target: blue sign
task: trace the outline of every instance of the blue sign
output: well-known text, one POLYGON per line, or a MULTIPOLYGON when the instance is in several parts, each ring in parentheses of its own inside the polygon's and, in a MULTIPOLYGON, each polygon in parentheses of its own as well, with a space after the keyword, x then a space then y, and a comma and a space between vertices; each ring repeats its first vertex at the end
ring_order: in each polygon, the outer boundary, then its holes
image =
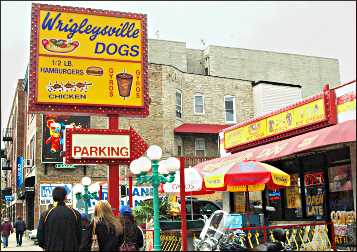
POLYGON ((72 204, 72 184, 41 184, 40 187, 40 205, 44 205, 53 204, 53 201, 52 192, 55 187, 60 186, 64 187, 67 192, 66 201, 65 199, 66 204, 72 204))
POLYGON ((18 188, 22 187, 23 183, 23 168, 24 158, 22 156, 18 156, 20 157, 17 157, 17 186, 18 188))
POLYGON ((6 202, 10 202, 13 201, 13 196, 9 195, 5 195, 5 200, 6 202))

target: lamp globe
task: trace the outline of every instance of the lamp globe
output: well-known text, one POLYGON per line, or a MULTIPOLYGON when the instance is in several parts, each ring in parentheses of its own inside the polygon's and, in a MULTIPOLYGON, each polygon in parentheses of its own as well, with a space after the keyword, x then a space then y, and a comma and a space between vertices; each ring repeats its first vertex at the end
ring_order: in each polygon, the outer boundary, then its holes
POLYGON ((150 160, 159 160, 162 156, 162 149, 157 145, 153 145, 149 147, 147 151, 147 155, 150 160))

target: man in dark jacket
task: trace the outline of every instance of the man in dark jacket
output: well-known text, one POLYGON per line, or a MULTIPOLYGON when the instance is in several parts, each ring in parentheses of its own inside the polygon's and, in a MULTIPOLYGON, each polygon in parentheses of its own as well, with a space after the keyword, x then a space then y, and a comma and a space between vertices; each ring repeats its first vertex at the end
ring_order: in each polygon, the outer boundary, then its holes
POLYGON ((23 221, 21 216, 19 216, 18 215, 17 220, 14 225, 14 227, 16 230, 16 236, 17 246, 22 246, 22 237, 26 229, 26 225, 24 221, 23 221))
POLYGON ((65 205, 65 201, 67 193, 64 187, 56 187, 53 191, 52 196, 56 206, 52 208, 45 212, 45 214, 41 215, 37 232, 37 238, 40 246, 47 251, 78 251, 81 240, 81 224, 80 213, 72 208, 65 205))
POLYGON ((79 250, 82 251, 87 251, 88 248, 86 247, 89 242, 88 239, 89 236, 90 238, 89 229, 89 220, 87 215, 83 213, 81 213, 82 232, 82 239, 81 244, 79 250))
POLYGON ((13 228, 8 218, 4 218, 4 223, 1 224, 1 232, 2 240, 4 248, 8 247, 8 238, 11 232, 12 234, 13 232, 13 228))

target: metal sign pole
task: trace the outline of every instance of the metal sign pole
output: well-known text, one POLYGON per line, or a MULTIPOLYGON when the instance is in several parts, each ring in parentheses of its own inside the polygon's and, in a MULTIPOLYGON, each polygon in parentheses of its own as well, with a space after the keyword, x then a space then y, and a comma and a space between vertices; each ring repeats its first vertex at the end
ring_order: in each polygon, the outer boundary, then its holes
MULTIPOLYGON (((113 210, 113 215, 118 216, 119 214, 120 203, 119 186, 119 165, 117 164, 110 164, 109 162, 108 187, 108 200, 113 210)), ((118 129, 119 127, 119 119, 118 115, 109 115, 109 129, 118 129)))

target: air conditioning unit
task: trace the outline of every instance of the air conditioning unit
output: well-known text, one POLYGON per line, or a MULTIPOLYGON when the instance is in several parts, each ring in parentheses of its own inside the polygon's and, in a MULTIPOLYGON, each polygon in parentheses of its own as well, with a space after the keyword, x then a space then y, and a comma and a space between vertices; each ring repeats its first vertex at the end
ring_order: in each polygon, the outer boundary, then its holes
POLYGON ((33 165, 33 159, 25 159, 24 162, 24 167, 32 167, 33 165))

